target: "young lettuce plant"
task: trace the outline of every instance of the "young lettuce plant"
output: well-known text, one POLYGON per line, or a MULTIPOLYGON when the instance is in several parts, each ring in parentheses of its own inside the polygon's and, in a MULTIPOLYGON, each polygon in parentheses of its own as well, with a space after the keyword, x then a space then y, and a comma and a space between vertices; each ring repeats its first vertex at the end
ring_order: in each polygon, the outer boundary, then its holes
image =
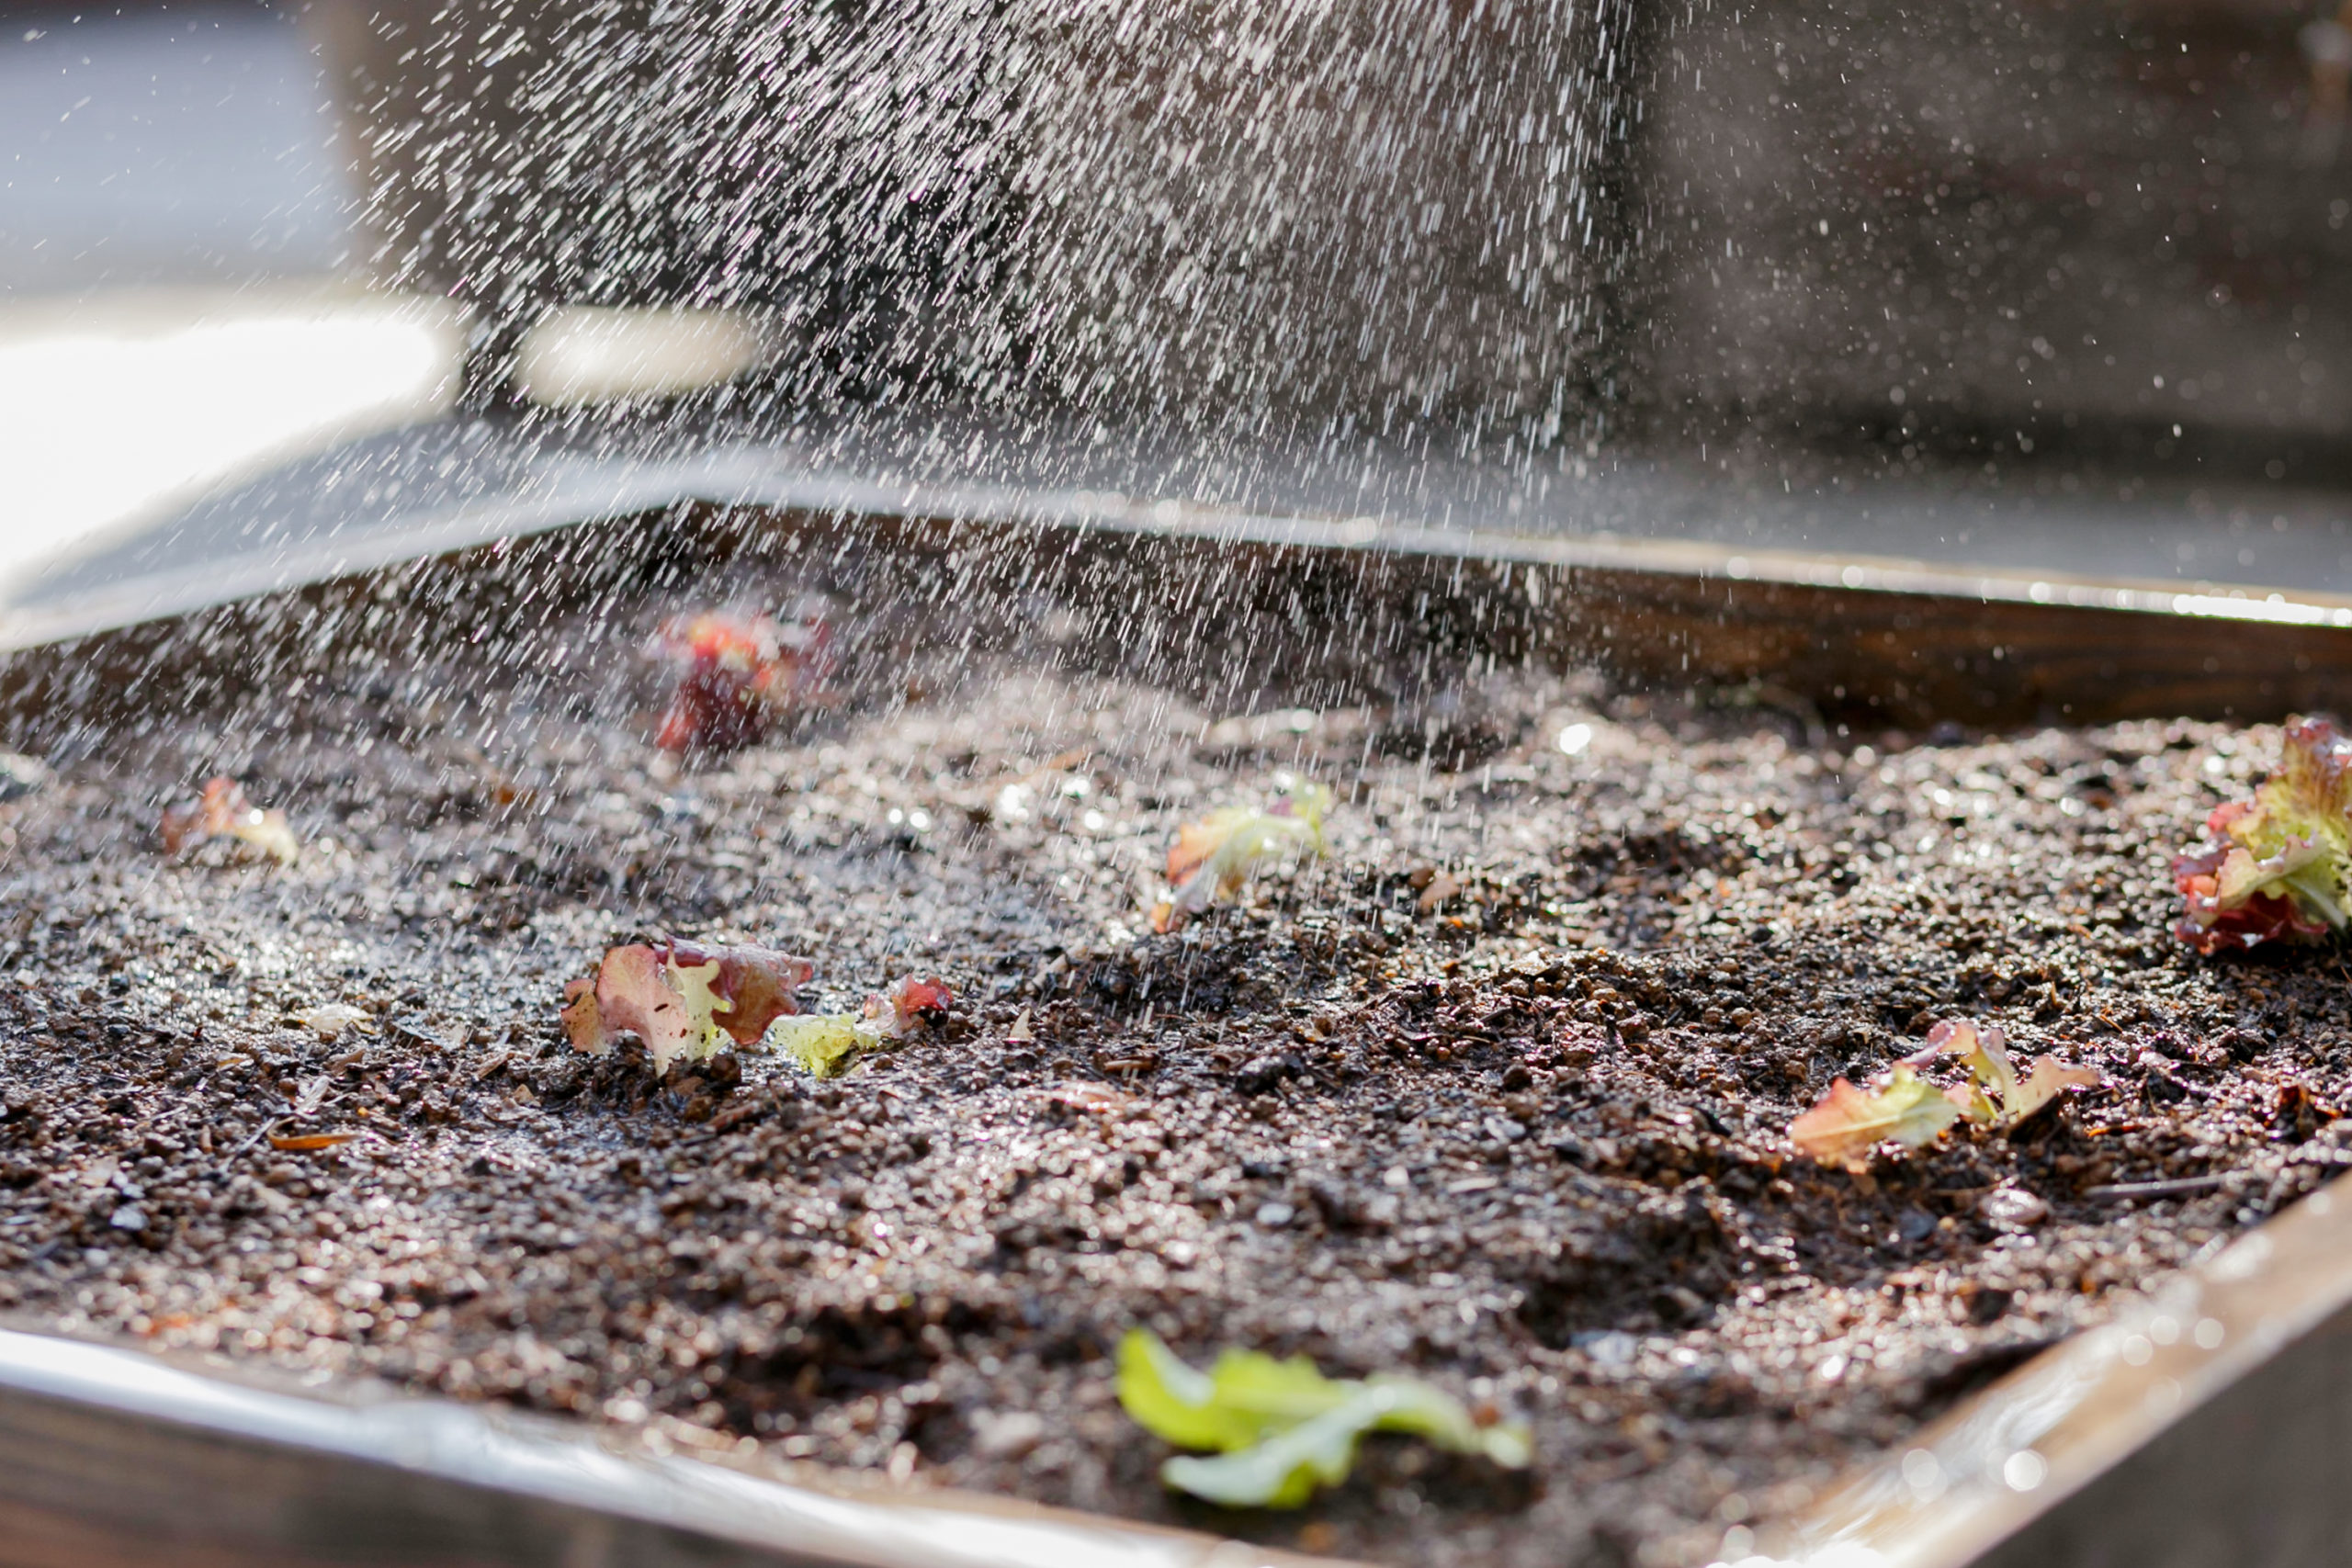
POLYGON ((232 836, 287 866, 297 862, 300 849, 282 810, 264 810, 252 807, 241 784, 224 775, 208 781, 198 801, 167 808, 162 815, 160 829, 166 853, 175 855, 189 845, 215 836, 232 836))
POLYGON ((791 1059, 816 1078, 833 1077, 848 1072, 858 1054, 911 1035, 919 1026, 953 1006, 953 992, 941 981, 908 976, 887 992, 869 995, 861 1012, 795 1016, 775 1019, 763 1036, 763 1044, 791 1059))
POLYGON ((2067 1066, 2048 1056, 2038 1059, 2020 1080, 1998 1028, 1980 1029, 1965 1020, 1946 1020, 1932 1027, 1924 1049, 1898 1062, 1867 1091, 1839 1077, 1821 1101, 1793 1121, 1789 1134, 1800 1150, 1822 1163, 1864 1169, 1873 1150, 1889 1142, 1908 1147, 1927 1146, 1960 1120, 1995 1127, 2013 1127, 2069 1088, 2093 1088, 2101 1080, 2093 1069, 2067 1066), (1966 1084, 1941 1087, 1920 1076, 1920 1071, 1945 1056, 1957 1056, 1971 1074, 1966 1084))
POLYGON ((2186 904, 2175 932, 2203 953, 2245 949, 2270 941, 2317 941, 2343 929, 2352 915, 2352 743, 2325 720, 2304 718, 2287 726, 2279 767, 2248 801, 2227 803, 2211 812, 2206 828, 2214 843, 2174 861, 2173 875, 2186 904))
POLYGON ((1877 1146, 1891 1142, 1911 1148, 1929 1145, 1961 1117, 1965 1098, 1921 1077, 1911 1066, 1900 1062, 1866 1091, 1839 1076, 1821 1100, 1792 1122, 1789 1135, 1802 1152, 1823 1163, 1864 1168, 1877 1146))
POLYGON ((1227 1507, 1297 1507, 1320 1486, 1343 1482, 1352 1466, 1359 1438, 1369 1431, 1412 1433, 1452 1451, 1482 1456, 1505 1468, 1524 1469, 1532 1461, 1532 1438, 1526 1425, 1480 1418, 1458 1400, 1419 1380, 1380 1374, 1363 1380, 1329 1379, 1304 1357, 1283 1360, 1257 1352, 1228 1348, 1204 1374, 1180 1359, 1151 1331, 1130 1329, 1118 1348, 1118 1395, 1125 1409, 1138 1424, 1180 1448, 1214 1450, 1214 1458, 1182 1454, 1165 1461, 1160 1473, 1167 1485, 1227 1507))
POLYGON ((2021 1080, 2006 1049, 2006 1036, 1997 1026, 1982 1029, 1965 1020, 1945 1020, 1930 1028, 1924 1049, 1905 1061, 1924 1066, 1942 1056, 1957 1056, 1973 1078, 1962 1114, 1973 1122, 2007 1128, 2019 1123, 2070 1088, 2096 1088, 2101 1079, 2096 1069, 2064 1066, 2052 1056, 2038 1058, 2021 1080))
POLYGON ((1259 863, 1295 851, 1317 858, 1324 852, 1323 819, 1333 801, 1329 789, 1308 782, 1292 782, 1267 809, 1241 807, 1222 808, 1200 822, 1183 825, 1167 858, 1167 877, 1176 886, 1172 897, 1154 907, 1151 919, 1155 931, 1176 931, 1217 900, 1237 895, 1259 863))
POLYGON ((680 668, 680 681, 658 732, 655 744, 668 752, 724 751, 758 742, 776 712, 809 698, 824 677, 829 635, 822 622, 783 625, 766 616, 707 612, 665 621, 654 637, 653 650, 680 668))
POLYGON ((706 1059, 731 1044, 743 1048, 759 1043, 775 1021, 797 1011, 793 990, 814 976, 811 962, 763 947, 668 942, 630 944, 607 950, 593 980, 574 980, 567 986, 560 1017, 575 1048, 593 1055, 607 1055, 619 1032, 634 1032, 643 1041, 658 1075, 678 1058, 706 1059))

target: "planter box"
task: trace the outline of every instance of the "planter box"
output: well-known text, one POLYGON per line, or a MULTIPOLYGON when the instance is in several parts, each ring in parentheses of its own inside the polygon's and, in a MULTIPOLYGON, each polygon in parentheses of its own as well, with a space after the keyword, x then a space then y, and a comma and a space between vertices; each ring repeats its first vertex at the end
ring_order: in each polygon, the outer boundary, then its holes
MULTIPOLYGON (((962 1565, 1114 1562, 1224 1568, 1282 1561, 1261 1550, 944 1495, 917 1502, 625 1451, 551 1424, 404 1401, 334 1404, 248 1390, 136 1355, 0 1336, 0 1561, 38 1564, 149 1560, 247 1562, 711 1562, 962 1565)), ((1963 1405, 1764 1550, 1792 1562, 1994 1563, 2330 1562, 2346 1529, 2335 1471, 2352 1273, 2343 1266, 2345 1210, 2325 1191, 1963 1405)), ((1886 695, 1927 718, 1950 689, 1934 684, 1955 653, 2023 648, 2064 679, 2058 649, 2093 645, 2140 679, 2081 675, 2084 701, 2105 681, 2104 714, 2174 712, 2200 699, 2168 680, 2235 641, 2340 661, 2345 637, 2333 614, 2252 622, 2200 615, 2115 583, 1996 596, 1996 572, 1971 580, 1849 576, 1888 570, 1783 558, 1744 563, 1658 549, 1550 558, 1506 536, 1434 537, 1295 519, 1097 512, 1084 534, 975 520, 869 517, 861 527, 896 547, 1019 559, 1023 540, 1114 604, 1187 573, 1221 573, 1277 611, 1284 594, 1329 589, 1376 616, 1410 607, 1425 635, 1502 655, 1599 653, 1662 672, 1679 654, 1714 672, 1758 671, 1828 707, 1846 698, 1820 682, 1881 663, 1922 683, 1886 695)), ((15 659, 7 698, 16 714, 99 718, 141 703, 153 682, 197 690, 229 671, 261 687, 299 675, 322 626, 359 624, 390 579, 360 578, 15 659)), ((608 526, 476 549, 398 581, 498 647, 540 622, 548 583, 593 596, 616 578, 551 563, 627 562, 608 526)), ((753 511, 707 536, 714 551, 806 524, 753 511)), ((2240 678, 2236 702, 2257 710, 2272 700, 2240 678)), ((2161 1185, 2114 1201, 2164 1201, 2161 1185)), ((2207 670, 2206 700, 2231 706, 2207 670)))

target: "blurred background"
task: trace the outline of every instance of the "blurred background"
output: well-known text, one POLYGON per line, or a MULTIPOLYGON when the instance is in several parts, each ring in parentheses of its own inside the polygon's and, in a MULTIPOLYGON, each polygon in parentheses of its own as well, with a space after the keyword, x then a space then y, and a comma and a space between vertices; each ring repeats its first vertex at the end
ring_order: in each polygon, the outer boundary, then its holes
POLYGON ((0 570, 19 576, 115 529, 156 520, 216 486, 367 433, 434 417, 448 406, 460 344, 446 307, 369 291, 350 267, 359 194, 337 145, 335 110, 318 50, 290 14, 256 5, 142 6, 103 9, 0 5, 0 570))
POLYGON ((1138 7, 1111 1, 327 0, 212 4, 0 5, 0 567, 17 603, 67 562, 198 530, 205 552, 322 530, 529 488, 538 462, 754 447, 777 464, 892 479, 925 449, 926 476, 1300 512, 2266 591, 2351 595, 2352 151, 2343 146, 2352 33, 2326 6, 2276 0, 1781 0, 1745 9, 1546 0, 1242 0, 1138 7), (387 481, 322 489, 345 451, 387 481), (945 425, 986 436, 940 459, 945 425), (823 454, 783 446, 821 425, 823 454))
POLYGON ((0 55, 0 139, 6 171, 0 210, 0 287, 14 296, 72 293, 100 286, 203 286, 331 275, 346 263, 357 190, 335 150, 334 109, 319 53, 290 14, 251 4, 87 8, 14 4, 0 7, 6 48, 0 55))

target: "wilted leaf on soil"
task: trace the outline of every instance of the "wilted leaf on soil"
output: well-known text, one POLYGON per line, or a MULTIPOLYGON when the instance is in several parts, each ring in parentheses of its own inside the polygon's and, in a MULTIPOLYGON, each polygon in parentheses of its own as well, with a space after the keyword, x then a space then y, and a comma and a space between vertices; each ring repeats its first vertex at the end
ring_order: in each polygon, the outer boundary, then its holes
POLYGON ((268 1142, 274 1149, 283 1152, 317 1152, 357 1140, 362 1134, 354 1132, 269 1136, 268 1142))
POLYGON ((166 852, 175 855, 207 838, 230 835, 288 865, 299 858, 300 847, 282 810, 262 810, 252 806, 240 783, 225 776, 217 776, 207 782, 199 800, 165 809, 159 829, 166 852))
POLYGON ((1329 1379, 1304 1357, 1282 1360, 1256 1352, 1228 1348, 1205 1375, 1186 1364, 1148 1330, 1130 1329, 1118 1349, 1118 1393, 1124 1408, 1142 1426, 1181 1448, 1216 1450, 1216 1457, 1176 1456, 1163 1463, 1161 1476, 1168 1485, 1226 1506, 1295 1507, 1306 1503, 1318 1486, 1344 1481, 1353 1462, 1358 1440, 1366 1431, 1385 1430, 1415 1434, 1453 1451, 1481 1455, 1506 1468, 1524 1468, 1532 1460, 1531 1435, 1522 1424, 1481 1419, 1458 1400, 1420 1381, 1380 1374, 1362 1381, 1329 1379))

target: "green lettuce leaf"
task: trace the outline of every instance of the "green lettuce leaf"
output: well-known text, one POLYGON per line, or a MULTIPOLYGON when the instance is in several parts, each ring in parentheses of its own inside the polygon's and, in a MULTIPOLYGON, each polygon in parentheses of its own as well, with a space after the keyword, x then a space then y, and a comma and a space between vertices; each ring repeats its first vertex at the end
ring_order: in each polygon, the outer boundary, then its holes
POLYGON ((2064 1066, 2050 1056, 2036 1059, 2027 1077, 2017 1086, 2005 1103, 2007 1122, 2019 1122, 2070 1088, 2097 1088, 2102 1080, 2096 1069, 2064 1066))
POLYGON ((1227 1349, 1205 1375, 1185 1363, 1148 1330, 1136 1328, 1125 1337, 1118 1350, 1118 1392, 1123 1405, 1137 1423, 1181 1448, 1218 1450, 1216 1458, 1176 1456, 1161 1468, 1166 1484, 1226 1506, 1296 1507, 1320 1486, 1344 1481, 1364 1432, 1385 1429, 1416 1435, 1453 1451, 1482 1455, 1504 1468, 1524 1468, 1532 1460, 1532 1435, 1521 1423, 1481 1423, 1460 1401, 1419 1380, 1382 1375, 1361 1381, 1329 1379, 1303 1357, 1282 1360, 1256 1352, 1227 1349))
POLYGON ((795 1062, 812 1076, 820 1078, 838 1077, 849 1071, 856 1053, 880 1043, 882 1031, 858 1014, 790 1015, 775 1019, 769 1026, 761 1043, 795 1062))
POLYGON ((1206 1458, 1189 1455, 1173 1456, 1163 1464, 1161 1474, 1167 1485, 1224 1506, 1292 1508, 1303 1506, 1319 1486, 1342 1483, 1352 1467, 1359 1438, 1377 1419, 1368 1393, 1249 1447, 1206 1458))
POLYGON ((1947 1090, 1919 1077, 1909 1063, 1897 1063, 1884 1079, 1865 1091, 1840 1076, 1821 1101, 1791 1122, 1790 1135, 1799 1149, 1819 1162, 1864 1168, 1874 1147, 1889 1140, 1912 1148, 1930 1144, 1964 1113, 1973 1098, 1967 1090, 1947 1090))
POLYGON ((1940 1055, 1958 1055, 1972 1076, 1973 1087, 1965 1114, 1973 1122, 2014 1126, 2068 1088, 2097 1088, 2102 1079, 2095 1069, 2064 1066, 2048 1056, 2033 1061, 2022 1080, 2007 1051, 2004 1032, 1996 1026, 1979 1027, 1967 1020, 1945 1020, 1931 1027, 1925 1050, 1905 1060, 1910 1066, 1926 1066, 1940 1055))

